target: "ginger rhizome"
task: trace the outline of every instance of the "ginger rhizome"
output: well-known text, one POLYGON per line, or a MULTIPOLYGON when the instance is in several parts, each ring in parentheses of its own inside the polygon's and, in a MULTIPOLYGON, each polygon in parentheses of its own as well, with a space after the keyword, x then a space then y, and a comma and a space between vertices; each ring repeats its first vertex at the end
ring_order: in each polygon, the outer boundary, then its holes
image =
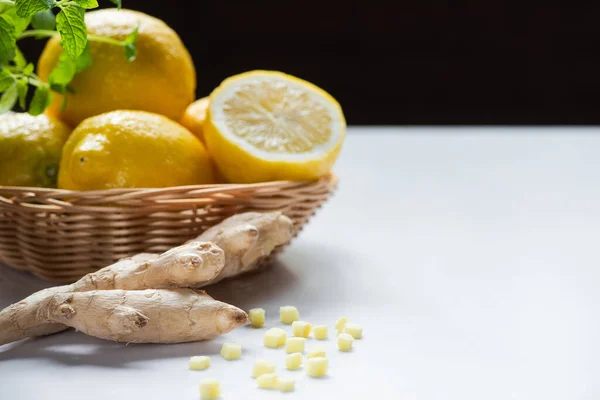
MULTIPOLYGON (((148 289, 191 288, 202 287, 220 280, 257 269, 261 262, 278 246, 290 240, 293 233, 293 222, 278 212, 264 214, 251 212, 235 215, 209 229, 197 238, 162 254, 142 253, 119 261, 107 267, 85 276, 73 284, 44 289, 0 311, 0 345, 24 338, 52 334, 63 330, 70 326, 75 327, 72 322, 63 323, 55 318, 47 318, 44 314, 49 299, 93 291, 95 294, 105 291, 107 296, 148 289), (127 292, 118 292, 114 289, 121 289, 127 292)), ((153 295, 147 298, 148 305, 157 304, 153 295)), ((201 307, 209 306, 207 302, 200 302, 201 307)))

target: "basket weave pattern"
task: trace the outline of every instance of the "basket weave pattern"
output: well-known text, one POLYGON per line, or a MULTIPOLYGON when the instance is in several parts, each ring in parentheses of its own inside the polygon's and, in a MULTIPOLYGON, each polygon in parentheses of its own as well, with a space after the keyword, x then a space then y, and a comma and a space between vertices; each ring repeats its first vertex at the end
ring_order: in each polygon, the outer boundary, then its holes
POLYGON ((271 182, 256 184, 226 184, 189 186, 155 189, 115 189, 99 191, 71 191, 55 189, 13 187, 0 186, 0 263, 19 269, 29 271, 42 278, 62 282, 73 281, 88 273, 108 265, 124 257, 143 252, 163 252, 188 240, 233 214, 249 211, 281 211, 295 222, 296 234, 321 205, 329 198, 337 183, 337 178, 331 174, 313 182, 271 182))

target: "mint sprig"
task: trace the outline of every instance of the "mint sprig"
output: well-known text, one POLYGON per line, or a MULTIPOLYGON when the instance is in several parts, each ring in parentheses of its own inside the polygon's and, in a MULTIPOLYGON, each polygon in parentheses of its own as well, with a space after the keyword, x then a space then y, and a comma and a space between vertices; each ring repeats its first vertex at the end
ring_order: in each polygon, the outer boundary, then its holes
MULTIPOLYGON (((87 34, 84 16, 85 10, 98 7, 98 0, 0 0, 0 94, 0 113, 11 110, 18 101, 21 108, 33 115, 41 114, 51 103, 54 92, 64 95, 63 107, 66 103, 67 95, 73 92, 70 83, 75 76, 93 63, 89 50, 89 41, 101 42, 123 47, 124 55, 129 62, 133 62, 137 55, 136 43, 138 32, 137 28, 122 41, 107 37, 87 34), (34 71, 33 64, 27 62, 17 46, 17 41, 29 37, 46 38, 59 36, 61 45, 64 50, 61 54, 58 62, 48 77, 48 82, 41 81, 34 71), (28 108, 26 102, 29 86, 35 86, 35 91, 28 108), (31 25, 34 29, 26 30, 31 25)), ((110 0, 120 9, 122 0, 110 0)))
POLYGON ((87 44, 87 32, 84 17, 85 9, 78 6, 67 6, 62 8, 56 17, 56 28, 60 34, 61 38, 61 44, 65 51, 71 58, 76 59, 80 55, 87 44))

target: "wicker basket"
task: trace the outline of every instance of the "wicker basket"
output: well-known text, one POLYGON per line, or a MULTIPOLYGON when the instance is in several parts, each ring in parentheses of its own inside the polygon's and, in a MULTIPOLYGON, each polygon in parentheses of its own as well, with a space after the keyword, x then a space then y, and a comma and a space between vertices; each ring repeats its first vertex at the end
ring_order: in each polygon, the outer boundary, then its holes
POLYGON ((337 178, 332 174, 313 182, 289 182, 283 181, 254 184, 231 184, 188 186, 156 189, 117 189, 85 192, 50 189, 0 186, 0 263, 19 269, 29 271, 42 278, 54 281, 69 282, 127 256, 143 252, 161 252, 186 241, 233 214, 249 211, 281 211, 294 220, 297 234, 312 215, 328 198, 337 184, 337 178))

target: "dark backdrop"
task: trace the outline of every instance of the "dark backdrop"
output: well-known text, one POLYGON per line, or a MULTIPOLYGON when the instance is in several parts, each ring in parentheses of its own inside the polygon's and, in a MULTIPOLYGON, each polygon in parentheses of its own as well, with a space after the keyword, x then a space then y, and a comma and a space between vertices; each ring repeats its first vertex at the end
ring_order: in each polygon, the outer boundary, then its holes
MULTIPOLYGON (((123 0, 124 6, 146 12, 164 20, 179 33, 193 56, 198 74, 198 96, 204 96, 224 78, 235 73, 257 68, 281 70, 314 82, 329 91, 341 102, 350 124, 599 124, 600 117, 600 3, 580 4, 576 1, 516 2, 494 1, 350 1, 328 0, 313 1, 160 0, 123 0)), ((40 44, 27 43, 29 55, 38 52, 40 44)))

